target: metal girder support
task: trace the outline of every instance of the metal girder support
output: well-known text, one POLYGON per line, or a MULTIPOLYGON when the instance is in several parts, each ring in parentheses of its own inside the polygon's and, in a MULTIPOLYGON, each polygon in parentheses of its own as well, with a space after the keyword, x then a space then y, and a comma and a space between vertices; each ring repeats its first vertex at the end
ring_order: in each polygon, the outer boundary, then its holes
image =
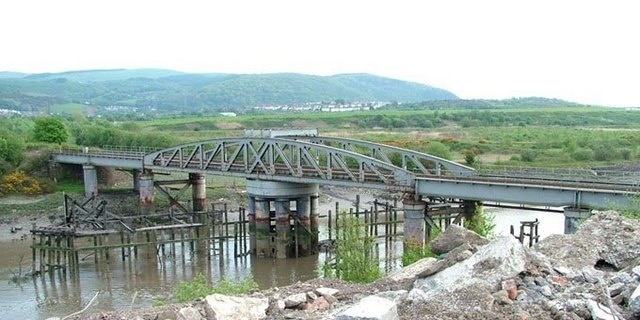
POLYGON ((552 186, 537 184, 510 183, 502 181, 493 181, 466 179, 424 178, 417 178, 416 183, 416 194, 430 197, 437 196, 448 198, 482 201, 490 201, 514 204, 522 204, 546 206, 566 206, 580 208, 606 209, 613 207, 623 208, 627 206, 629 197, 638 193, 626 191, 557 185, 552 186))
POLYGON ((184 180, 180 180, 176 181, 154 181, 154 185, 157 190, 161 193, 166 196, 169 201, 171 206, 175 206, 179 208, 182 212, 186 213, 191 212, 182 205, 178 202, 179 199, 190 186, 189 180, 186 180, 186 183, 178 192, 176 196, 171 195, 171 193, 163 187, 164 185, 177 184, 175 183, 185 182, 184 180))
POLYGON ((149 154, 144 157, 144 166, 148 169, 193 172, 234 176, 252 179, 304 183, 326 183, 329 179, 333 185, 356 186, 403 191, 413 191, 414 183, 414 173, 377 159, 349 151, 319 144, 287 139, 267 138, 236 138, 206 141, 178 146, 149 154))
POLYGON ((386 163, 400 167, 422 175, 431 175, 470 176, 474 174, 475 169, 458 163, 435 156, 415 151, 361 140, 332 137, 322 137, 295 136, 287 138, 335 147, 368 156, 386 163))

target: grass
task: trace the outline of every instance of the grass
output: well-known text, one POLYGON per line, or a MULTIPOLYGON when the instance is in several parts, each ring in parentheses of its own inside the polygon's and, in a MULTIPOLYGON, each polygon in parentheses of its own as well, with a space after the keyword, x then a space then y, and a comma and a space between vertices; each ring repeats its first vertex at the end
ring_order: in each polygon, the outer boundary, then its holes
POLYGON ((258 285, 251 276, 236 281, 224 278, 214 286, 209 281, 203 274, 199 273, 190 281, 184 281, 179 283, 175 290, 174 295, 179 302, 183 302, 192 301, 215 293, 227 295, 237 295, 250 293, 258 288, 258 285))
POLYGON ((63 203, 63 194, 57 191, 56 193, 37 196, 15 196, 5 197, 0 199, 0 216, 5 215, 28 216, 32 216, 46 214, 50 214, 57 211, 57 208, 61 207, 63 203))
POLYGON ((407 243, 403 251, 401 258, 401 263, 403 267, 411 264, 419 260, 427 257, 431 257, 436 258, 438 255, 432 252, 430 246, 430 242, 432 241, 440 235, 441 231, 440 229, 433 229, 431 234, 426 244, 423 246, 419 244, 407 243))

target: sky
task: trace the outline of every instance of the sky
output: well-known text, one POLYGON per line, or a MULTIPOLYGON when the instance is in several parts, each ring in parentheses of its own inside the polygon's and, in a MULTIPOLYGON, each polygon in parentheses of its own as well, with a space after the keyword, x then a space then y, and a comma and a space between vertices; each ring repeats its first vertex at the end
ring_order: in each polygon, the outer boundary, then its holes
POLYGON ((640 20, 636 1, 511 0, 389 1, 368 0, 236 0, 176 1, 154 0, 20 0, 0 2, 0 71, 35 73, 93 69, 134 68, 163 68, 186 72, 253 73, 291 72, 320 75, 347 73, 367 73, 430 85, 448 90, 462 98, 499 99, 534 96, 563 99, 579 103, 623 107, 640 107, 640 20))

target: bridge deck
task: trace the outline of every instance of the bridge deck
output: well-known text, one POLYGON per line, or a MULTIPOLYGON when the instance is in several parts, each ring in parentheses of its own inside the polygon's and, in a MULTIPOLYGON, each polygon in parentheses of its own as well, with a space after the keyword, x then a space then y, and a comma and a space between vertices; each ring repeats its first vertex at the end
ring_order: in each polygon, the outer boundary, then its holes
POLYGON ((578 208, 621 208, 629 205, 629 198, 635 195, 639 190, 637 186, 625 185, 617 185, 594 182, 574 182, 563 180, 532 180, 480 177, 467 178, 454 178, 440 177, 436 178, 420 177, 416 179, 416 194, 427 196, 471 200, 500 202, 505 203, 563 207, 568 206, 578 208))
POLYGON ((446 160, 412 151, 355 140, 319 137, 305 138, 309 142, 301 141, 301 137, 294 137, 300 140, 270 138, 232 139, 220 139, 183 145, 153 152, 112 150, 81 150, 60 152, 53 155, 54 160, 61 163, 83 164, 141 170, 146 169, 168 172, 194 172, 213 175, 223 175, 266 180, 374 188, 414 193, 422 196, 546 206, 564 206, 598 208, 622 207, 628 205, 630 197, 640 192, 639 185, 620 183, 618 179, 611 181, 571 181, 564 177, 551 178, 532 175, 519 176, 515 174, 496 177, 493 172, 483 176, 469 168, 446 160))

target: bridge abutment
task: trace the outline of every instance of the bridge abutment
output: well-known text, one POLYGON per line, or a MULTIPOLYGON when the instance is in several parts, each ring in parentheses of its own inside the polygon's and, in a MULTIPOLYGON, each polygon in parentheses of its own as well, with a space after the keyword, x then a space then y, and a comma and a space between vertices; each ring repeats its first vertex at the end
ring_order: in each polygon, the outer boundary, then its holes
POLYGON ((564 210, 565 221, 564 226, 564 234, 572 234, 576 232, 580 224, 581 220, 589 218, 591 215, 591 210, 582 208, 565 207, 564 210))
POLYGON ((91 165, 83 165, 83 178, 85 194, 85 197, 88 198, 95 195, 98 196, 98 187, 97 170, 95 166, 91 165))
POLYGON ((247 191, 249 198, 248 202, 249 217, 250 247, 258 257, 284 258, 309 255, 313 253, 317 244, 318 224, 319 217, 317 212, 318 196, 318 184, 306 184, 255 180, 247 180, 247 191))

